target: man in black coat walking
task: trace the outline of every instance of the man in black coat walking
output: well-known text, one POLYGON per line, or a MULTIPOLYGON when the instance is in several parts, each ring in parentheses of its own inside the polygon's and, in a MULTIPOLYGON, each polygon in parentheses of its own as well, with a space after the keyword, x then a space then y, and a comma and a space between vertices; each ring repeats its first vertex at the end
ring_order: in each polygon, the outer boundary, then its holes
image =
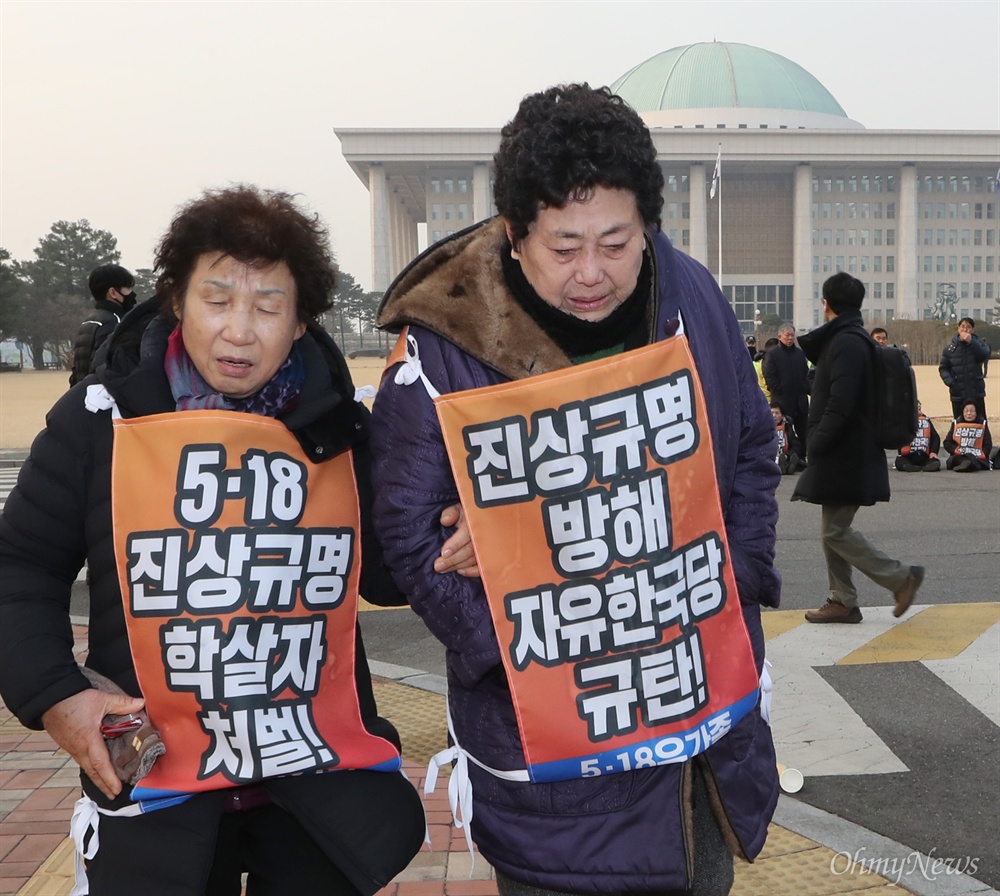
POLYGON ((823 307, 826 324, 799 339, 807 358, 817 365, 808 428, 808 465, 797 484, 792 498, 822 505, 821 540, 828 571, 829 595, 823 607, 805 612, 806 621, 817 623, 857 623, 863 620, 851 574, 854 567, 893 594, 895 617, 905 614, 924 578, 924 567, 904 565, 875 548, 852 524, 859 507, 890 499, 886 454, 876 444, 865 421, 871 394, 875 345, 865 331, 860 310, 866 292, 862 282, 846 273, 838 272, 823 284, 823 307))

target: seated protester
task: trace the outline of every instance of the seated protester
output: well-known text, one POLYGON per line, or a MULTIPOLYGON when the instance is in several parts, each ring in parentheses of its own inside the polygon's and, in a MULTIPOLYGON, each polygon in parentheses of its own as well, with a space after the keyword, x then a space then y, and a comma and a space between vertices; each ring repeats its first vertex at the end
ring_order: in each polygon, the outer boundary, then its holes
POLYGON ((990 457, 992 449, 991 435, 985 418, 978 414, 975 401, 970 399, 963 403, 962 418, 954 421, 944 441, 944 446, 950 455, 946 463, 947 468, 959 472, 972 472, 990 469, 990 457))
POLYGON ((799 450, 800 446, 793 425, 791 418, 784 416, 777 402, 772 402, 770 406, 777 433, 777 444, 776 461, 782 474, 787 475, 799 472, 807 467, 805 462, 801 460, 799 450))
POLYGON ((940 470, 941 466, 938 454, 940 450, 941 440, 932 421, 922 411, 921 404, 918 400, 918 428, 914 439, 907 445, 901 447, 895 460, 895 469, 904 472, 934 472, 940 470))

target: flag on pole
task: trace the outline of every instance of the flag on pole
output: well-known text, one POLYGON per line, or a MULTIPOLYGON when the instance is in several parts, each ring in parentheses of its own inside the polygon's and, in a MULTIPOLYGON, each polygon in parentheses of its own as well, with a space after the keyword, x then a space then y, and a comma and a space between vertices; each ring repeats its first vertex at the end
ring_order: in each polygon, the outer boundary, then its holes
POLYGON ((721 173, 721 142, 720 144, 711 182, 710 191, 710 198, 715 199, 717 188, 721 173))

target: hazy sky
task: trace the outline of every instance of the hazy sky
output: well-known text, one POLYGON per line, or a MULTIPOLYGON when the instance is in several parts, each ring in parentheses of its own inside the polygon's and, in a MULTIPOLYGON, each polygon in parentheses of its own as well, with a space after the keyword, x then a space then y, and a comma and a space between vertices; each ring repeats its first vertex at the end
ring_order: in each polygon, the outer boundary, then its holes
POLYGON ((810 71, 830 90, 850 117, 873 129, 1000 129, 1000 0, 723 2, 593 0, 409 2, 246 2, 0 0, 0 245, 24 260, 55 220, 84 218, 116 235, 126 267, 150 267, 154 246, 177 206, 206 188, 247 181, 300 194, 327 221, 341 266, 370 285, 368 192, 343 161, 333 127, 500 126, 513 115, 521 96, 555 83, 578 80, 605 85, 651 55, 675 46, 714 39, 755 45, 788 57, 810 71))

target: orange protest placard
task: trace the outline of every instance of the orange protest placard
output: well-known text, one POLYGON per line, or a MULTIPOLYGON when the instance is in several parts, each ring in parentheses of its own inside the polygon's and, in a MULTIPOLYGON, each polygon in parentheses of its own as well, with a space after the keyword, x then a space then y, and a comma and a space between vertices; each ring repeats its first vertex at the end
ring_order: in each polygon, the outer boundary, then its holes
POLYGON ((681 761, 706 749, 758 702, 758 678, 731 567, 702 389, 685 337, 677 337, 639 350, 512 383, 441 396, 435 400, 444 438, 469 525, 513 697, 531 780, 540 781, 604 774, 681 761))
POLYGON ((953 437, 958 447, 955 453, 982 459, 987 456, 984 449, 985 429, 985 424, 973 422, 955 421, 953 437))
POLYGON ((115 421, 112 478, 114 541, 131 650, 151 721, 159 729, 167 750, 137 789, 138 793, 209 790, 290 774, 328 769, 400 767, 394 745, 364 730, 355 687, 355 628, 360 567, 359 506, 350 452, 318 465, 310 462, 286 426, 272 419, 228 411, 189 411, 115 421))

